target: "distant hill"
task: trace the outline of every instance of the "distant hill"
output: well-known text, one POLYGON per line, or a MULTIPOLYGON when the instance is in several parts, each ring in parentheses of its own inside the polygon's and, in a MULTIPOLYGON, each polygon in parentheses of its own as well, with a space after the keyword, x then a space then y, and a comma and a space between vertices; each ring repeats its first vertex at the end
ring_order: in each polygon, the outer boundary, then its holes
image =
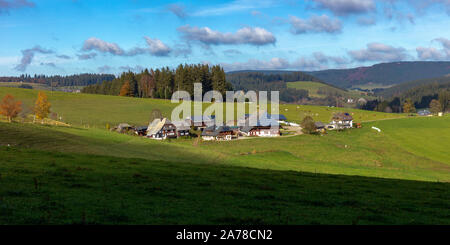
POLYGON ((240 71, 230 72, 226 74, 226 78, 228 82, 230 82, 235 90, 266 90, 272 84, 281 82, 283 83, 301 81, 308 81, 321 82, 318 78, 303 72, 293 71, 249 71, 240 71))
POLYGON ((109 74, 93 74, 85 73, 83 74, 79 74, 67 76, 63 76, 55 75, 57 76, 36 75, 32 76, 27 74, 22 75, 18 77, 0 77, 0 83, 28 83, 45 85, 52 86, 85 86, 94 84, 98 84, 104 81, 111 81, 115 79, 115 75, 109 74))
POLYGON ((450 74, 450 62, 397 62, 393 63, 384 63, 375 65, 368 67, 361 67, 350 69, 338 69, 309 72, 306 73, 318 78, 322 81, 340 87, 349 88, 355 85, 373 84, 390 85, 398 84, 409 81, 438 77, 442 77, 450 74))
POLYGON ((258 91, 280 91, 280 101, 291 103, 299 101, 308 97, 308 91, 303 89, 288 88, 287 82, 306 81, 320 82, 320 80, 308 74, 302 72, 284 71, 237 71, 237 72, 226 73, 226 80, 232 84, 234 90, 240 90, 247 91, 251 90, 258 91))
POLYGON ((307 90, 310 98, 325 98, 328 96, 335 96, 349 98, 358 99, 362 97, 368 99, 373 99, 376 97, 369 96, 365 93, 360 91, 352 90, 348 90, 340 88, 321 82, 298 81, 300 82, 288 82, 287 85, 288 88, 293 88, 301 90, 307 90))
POLYGON ((259 73, 267 75, 279 74, 283 74, 290 73, 298 72, 299 71, 279 70, 240 70, 236 71, 232 71, 226 73, 228 74, 232 74, 247 73, 259 73))
MULTIPOLYGON (((450 76, 443 76, 445 77, 430 78, 411 81, 399 84, 389 88, 383 90, 375 94, 385 98, 389 98, 397 96, 401 96, 404 94, 413 90, 419 90, 426 87, 429 88, 441 89, 450 85, 450 76)), ((435 91, 432 93, 437 93, 440 91, 435 91)))

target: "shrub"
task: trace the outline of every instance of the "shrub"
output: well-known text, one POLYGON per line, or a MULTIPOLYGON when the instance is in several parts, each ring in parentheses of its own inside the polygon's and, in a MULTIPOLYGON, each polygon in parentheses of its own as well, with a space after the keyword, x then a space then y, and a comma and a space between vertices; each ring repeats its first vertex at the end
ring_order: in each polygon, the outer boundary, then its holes
POLYGON ((308 116, 306 116, 303 120, 301 124, 302 130, 303 133, 308 134, 314 134, 316 133, 316 129, 315 122, 312 117, 308 116))

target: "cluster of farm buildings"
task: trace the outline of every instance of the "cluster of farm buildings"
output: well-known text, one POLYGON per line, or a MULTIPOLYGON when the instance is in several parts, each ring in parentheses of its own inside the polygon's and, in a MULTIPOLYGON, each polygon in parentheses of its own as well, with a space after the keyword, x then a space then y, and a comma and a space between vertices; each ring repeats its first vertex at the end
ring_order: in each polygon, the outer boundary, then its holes
MULTIPOLYGON (((240 120, 229 122, 225 125, 217 126, 215 116, 193 116, 181 121, 171 121, 166 118, 158 118, 153 120, 149 125, 135 128, 127 124, 123 124, 119 125, 119 131, 125 129, 133 129, 137 135, 159 140, 174 138, 186 137, 191 135, 191 129, 202 133, 199 135, 204 141, 225 140, 233 140, 242 137, 277 137, 282 135, 281 130, 284 125, 288 125, 296 127, 301 127, 297 124, 288 122, 286 117, 281 114, 277 115, 265 113, 246 114, 240 120), (243 125, 241 126, 233 126, 235 125, 243 125)), ((348 113, 338 113, 333 116, 332 120, 328 125, 321 122, 314 122, 318 132, 322 132, 326 130, 331 130, 353 128, 353 117, 348 113)))

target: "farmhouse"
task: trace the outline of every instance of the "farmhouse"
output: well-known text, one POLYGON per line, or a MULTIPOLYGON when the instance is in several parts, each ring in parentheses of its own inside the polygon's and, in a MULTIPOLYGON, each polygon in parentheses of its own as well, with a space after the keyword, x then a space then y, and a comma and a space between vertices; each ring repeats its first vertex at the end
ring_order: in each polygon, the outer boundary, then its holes
POLYGON ((177 137, 188 136, 189 136, 189 132, 191 128, 190 122, 186 120, 182 121, 175 121, 171 122, 175 125, 176 129, 176 131, 177 137))
POLYGON ((176 138, 177 137, 176 128, 174 124, 170 122, 167 118, 159 118, 161 119, 156 119, 152 122, 150 124, 148 127, 147 133, 147 137, 149 138, 161 140, 162 139, 172 138, 176 138))
POLYGON ((237 138, 234 134, 233 132, 234 132, 232 128, 227 126, 222 126, 218 127, 214 126, 211 126, 204 129, 201 135, 203 140, 209 141, 216 140, 231 140, 237 138))
POLYGON ((147 132, 148 127, 146 126, 139 126, 141 127, 136 127, 135 129, 135 133, 140 136, 145 136, 147 132))
POLYGON ((322 133, 326 131, 326 125, 324 123, 320 122, 315 122, 316 131, 318 132, 322 132, 322 133))
POLYGON ((327 127, 329 129, 340 129, 353 128, 353 117, 348 113, 338 113, 334 115, 331 122, 330 123, 327 127))
POLYGON ((267 115, 270 116, 268 117, 275 120, 279 122, 277 123, 286 123, 287 121, 287 119, 285 115, 281 114, 271 114, 267 115))
POLYGON ((125 133, 131 130, 133 130, 133 126, 130 125, 126 123, 122 123, 120 124, 116 127, 111 130, 113 130, 119 133, 125 133))
POLYGON ((429 111, 431 110, 425 109, 421 109, 423 110, 420 110, 417 112, 419 116, 430 116, 433 114, 429 111))
MULTIPOLYGON (((275 120, 279 123, 287 123, 287 119, 285 115, 281 114, 270 114, 266 113, 264 114, 267 118, 275 120)), ((238 120, 238 123, 242 124, 246 123, 244 122, 249 119, 253 114, 246 114, 238 120)))
POLYGON ((215 125, 215 116, 213 115, 211 116, 196 116, 188 117, 188 119, 187 120, 190 125, 196 129, 204 130, 205 128, 210 126, 215 125))
POLYGON ((245 136, 271 137, 281 136, 281 133, 279 129, 279 125, 278 121, 266 113, 262 113, 260 117, 257 116, 257 113, 251 115, 245 120, 245 124, 240 129, 240 133, 245 136), (256 122, 256 125, 251 125, 252 122, 256 122))

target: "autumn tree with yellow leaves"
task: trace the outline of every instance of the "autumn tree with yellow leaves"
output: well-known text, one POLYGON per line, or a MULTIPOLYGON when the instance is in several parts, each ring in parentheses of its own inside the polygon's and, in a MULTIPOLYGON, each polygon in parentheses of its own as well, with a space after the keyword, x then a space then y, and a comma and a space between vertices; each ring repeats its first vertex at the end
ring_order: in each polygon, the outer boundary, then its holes
POLYGON ((9 122, 12 122, 12 118, 13 120, 22 110, 22 106, 21 108, 22 102, 18 101, 15 101, 14 97, 12 95, 8 94, 3 98, 1 105, 0 103, 0 114, 6 116, 9 122))
POLYGON ((51 105, 48 101, 48 99, 47 95, 43 92, 39 92, 38 95, 38 97, 35 103, 35 109, 34 107, 35 114, 37 119, 43 119, 47 118, 49 113, 50 113, 50 109, 51 105))

